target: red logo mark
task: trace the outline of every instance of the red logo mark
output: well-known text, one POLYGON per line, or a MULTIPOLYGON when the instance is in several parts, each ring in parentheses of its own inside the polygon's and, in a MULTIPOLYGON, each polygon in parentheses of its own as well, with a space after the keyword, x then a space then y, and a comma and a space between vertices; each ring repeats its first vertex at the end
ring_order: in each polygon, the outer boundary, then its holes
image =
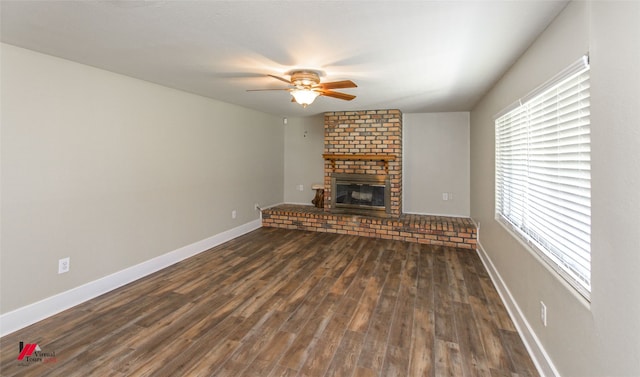
POLYGON ((35 351, 39 351, 40 347, 36 344, 28 344, 24 345, 24 343, 20 341, 20 353, 18 357, 18 360, 22 360, 25 358, 23 357, 28 357, 32 355, 35 351))

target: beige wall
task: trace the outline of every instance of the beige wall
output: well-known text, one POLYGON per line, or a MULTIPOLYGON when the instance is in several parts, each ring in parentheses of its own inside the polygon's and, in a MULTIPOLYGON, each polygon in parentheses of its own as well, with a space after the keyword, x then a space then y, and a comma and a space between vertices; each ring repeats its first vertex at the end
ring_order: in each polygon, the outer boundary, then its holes
POLYGON ((469 125, 469 112, 453 112, 451 113, 438 113, 404 114, 404 177, 403 194, 404 212, 468 217, 470 213, 470 167, 469 150, 470 136, 469 125), (443 200, 442 193, 448 193, 448 200, 443 200))
MULTIPOLYGON (((469 113, 465 112, 451 113, 404 114, 403 123, 404 155, 404 170, 403 197, 404 211, 411 213, 432 214, 440 214, 452 216, 469 216, 470 206, 469 185, 469 113), (442 201, 442 192, 453 192, 453 200, 442 201)), ((311 201, 315 193, 310 188, 313 183, 323 183, 323 170, 324 116, 301 118, 289 118, 285 126, 285 202, 311 205, 311 201), (305 189, 301 192, 296 189, 301 183, 305 189)))
POLYGON ((637 237, 640 229, 640 112, 638 99, 640 95, 640 28, 640 2, 572 2, 568 6, 471 113, 471 216, 481 224, 479 242, 492 261, 533 332, 561 376, 640 376, 640 268, 640 256, 637 237), (591 57, 592 189, 592 295, 590 304, 580 298, 494 220, 494 131, 493 116, 504 107, 560 71, 588 51, 591 57), (548 311, 548 326, 544 327, 539 319, 540 301, 544 301, 548 311))
POLYGON ((324 138, 324 114, 311 117, 304 117, 288 118, 287 123, 284 127, 284 151, 285 159, 284 198, 285 202, 310 205, 316 193, 310 188, 314 183, 323 184, 324 180, 324 161, 322 157, 324 138), (298 185, 303 185, 302 192, 297 189, 298 185))
POLYGON ((283 126, 280 118, 11 46, 2 44, 2 55, 1 226, 1 309, 4 313, 94 280, 257 219, 254 202, 265 206, 283 201, 283 126), (71 257, 71 272, 57 275, 58 258, 71 257), (231 210, 237 210, 237 219, 231 219, 231 210))

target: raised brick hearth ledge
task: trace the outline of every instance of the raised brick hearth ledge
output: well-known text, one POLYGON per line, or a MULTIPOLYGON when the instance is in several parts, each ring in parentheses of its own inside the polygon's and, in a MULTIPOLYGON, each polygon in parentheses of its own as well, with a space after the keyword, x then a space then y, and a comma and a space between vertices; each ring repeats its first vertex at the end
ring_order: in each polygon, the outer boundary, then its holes
POLYGON ((407 214, 403 214, 396 218, 384 218, 345 214, 337 214, 329 212, 325 209, 302 205, 284 204, 262 210, 262 226, 271 227, 355 235, 368 237, 399 240, 403 241, 470 249, 476 249, 476 228, 471 219, 466 218, 407 214))

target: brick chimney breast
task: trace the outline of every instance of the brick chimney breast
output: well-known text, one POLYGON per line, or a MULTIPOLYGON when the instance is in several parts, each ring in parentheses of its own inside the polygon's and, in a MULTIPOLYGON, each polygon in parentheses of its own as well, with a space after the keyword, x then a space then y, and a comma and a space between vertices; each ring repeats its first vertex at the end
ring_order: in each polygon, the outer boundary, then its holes
POLYGON ((353 174, 388 175, 390 182, 390 215, 394 217, 400 216, 402 211, 402 113, 398 110, 370 110, 364 111, 325 112, 324 123, 324 154, 349 155, 373 155, 390 156, 394 158, 388 162, 380 161, 357 160, 341 159, 324 162, 324 209, 331 210, 331 180, 332 174, 353 174))

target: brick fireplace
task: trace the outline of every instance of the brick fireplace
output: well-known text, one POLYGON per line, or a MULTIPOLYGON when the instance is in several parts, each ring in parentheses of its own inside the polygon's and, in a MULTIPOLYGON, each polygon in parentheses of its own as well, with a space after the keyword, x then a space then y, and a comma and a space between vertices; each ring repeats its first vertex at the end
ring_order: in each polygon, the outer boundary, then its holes
POLYGON ((263 210, 262 215, 263 226, 333 233, 346 234, 468 249, 476 247, 476 229, 471 219, 463 218, 409 214, 402 214, 402 113, 398 110, 370 110, 372 111, 325 112, 324 125, 324 208, 306 205, 283 204, 263 210), (384 206, 379 205, 374 188, 361 189, 351 188, 362 184, 385 186, 384 206), (338 179, 349 182, 346 189, 336 189, 338 179), (350 196, 349 202, 336 203, 336 197, 350 196), (361 202, 367 202, 363 207, 351 208, 361 202), (368 212, 367 207, 383 207, 368 212))
MULTIPOLYGON (((336 209, 335 184, 332 178, 353 175, 354 179, 362 180, 368 176, 375 182, 388 180, 389 184, 388 202, 386 214, 392 217, 400 217, 402 210, 402 113, 398 110, 373 110, 367 111, 331 112, 325 114, 324 123, 324 205, 327 210, 336 209)), ((355 214, 363 211, 354 211, 355 214)))

